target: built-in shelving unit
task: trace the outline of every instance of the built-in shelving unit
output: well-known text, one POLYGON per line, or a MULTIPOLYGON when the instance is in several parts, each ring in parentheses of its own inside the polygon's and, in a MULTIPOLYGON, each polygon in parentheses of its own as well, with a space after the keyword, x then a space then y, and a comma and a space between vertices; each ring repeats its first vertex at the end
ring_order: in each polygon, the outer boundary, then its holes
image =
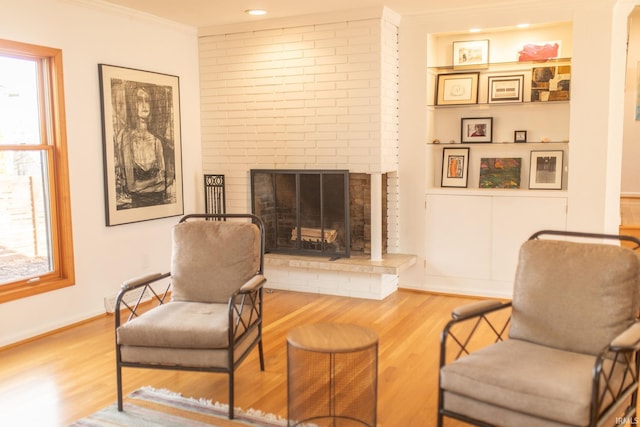
MULTIPOLYGON (((476 36, 465 33, 434 35, 429 40, 426 107, 427 134, 425 144, 426 166, 426 232, 427 246, 425 279, 430 289, 456 293, 508 295, 512 285, 519 246, 534 232, 540 229, 566 229, 567 195, 570 145, 579 142, 569 141, 571 49, 571 23, 555 23, 529 30, 501 30, 476 36), (482 188, 480 182, 481 168, 486 168, 487 159, 520 159, 520 183, 512 188, 482 188), (487 64, 473 68, 458 69, 453 67, 453 42, 489 39, 489 60, 487 64), (471 103, 447 103, 442 91, 438 93, 438 85, 447 79, 468 76, 477 80, 477 95, 471 103), (558 58, 536 61, 518 61, 518 50, 524 43, 557 40, 563 49, 558 58), (460 157, 466 162, 467 180, 460 185, 443 185, 443 154, 447 148, 464 154, 460 157), (530 178, 537 180, 540 161, 547 153, 561 157, 559 188, 557 171, 553 190, 537 182, 531 185, 530 178), (469 123, 475 123, 476 118, 491 124, 491 141, 460 143, 470 139, 469 123), (555 94, 540 94, 540 72, 554 72, 567 75, 560 85, 551 87, 555 94), (512 90, 517 86, 517 98, 501 99, 498 89, 512 90), (515 142, 515 131, 526 131, 526 142, 515 142), (501 86, 503 80, 516 81, 501 86)), ((449 98, 455 100, 455 91, 449 98)))

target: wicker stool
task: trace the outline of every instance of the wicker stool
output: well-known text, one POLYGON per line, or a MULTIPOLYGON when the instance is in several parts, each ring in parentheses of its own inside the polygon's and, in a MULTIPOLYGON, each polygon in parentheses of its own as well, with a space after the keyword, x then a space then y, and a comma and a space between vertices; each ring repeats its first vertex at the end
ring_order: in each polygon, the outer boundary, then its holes
POLYGON ((364 327, 348 324, 323 323, 300 326, 290 331, 287 338, 288 422, 289 427, 309 422, 320 427, 325 426, 376 426, 377 408, 377 378, 378 338, 376 333, 364 327))

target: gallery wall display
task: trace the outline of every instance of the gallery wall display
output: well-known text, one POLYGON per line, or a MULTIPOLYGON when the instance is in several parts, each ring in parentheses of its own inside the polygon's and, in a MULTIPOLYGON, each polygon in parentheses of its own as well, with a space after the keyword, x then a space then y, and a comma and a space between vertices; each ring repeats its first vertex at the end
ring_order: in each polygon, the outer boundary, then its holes
POLYGON ((103 136, 106 226, 110 226, 179 215, 183 215, 183 201, 179 80, 176 76, 103 64, 99 64, 99 73, 103 136))

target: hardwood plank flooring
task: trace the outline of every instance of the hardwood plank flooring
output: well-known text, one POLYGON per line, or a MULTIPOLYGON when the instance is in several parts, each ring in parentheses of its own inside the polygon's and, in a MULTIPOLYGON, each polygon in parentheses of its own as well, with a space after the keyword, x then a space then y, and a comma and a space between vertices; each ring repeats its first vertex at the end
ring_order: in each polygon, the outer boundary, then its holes
MULTIPOLYGON (((435 426, 439 353, 439 335, 454 307, 475 300, 471 298, 439 295, 401 290, 381 301, 281 291, 265 292, 264 327, 265 372, 260 371, 256 351, 240 366, 236 376, 236 406, 259 409, 287 417, 286 388, 286 335, 290 329, 301 324, 327 321, 353 323, 369 327, 379 334, 379 368, 378 427, 413 426, 435 426)), ((65 426, 114 402, 116 397, 115 388, 113 316, 106 316, 33 341, 0 351, 0 425, 27 427, 65 426)), ((136 369, 123 369, 125 394, 145 385, 173 390, 187 396, 227 402, 227 376, 222 374, 136 369)), ((456 426, 461 424, 449 421, 446 426, 456 426)))

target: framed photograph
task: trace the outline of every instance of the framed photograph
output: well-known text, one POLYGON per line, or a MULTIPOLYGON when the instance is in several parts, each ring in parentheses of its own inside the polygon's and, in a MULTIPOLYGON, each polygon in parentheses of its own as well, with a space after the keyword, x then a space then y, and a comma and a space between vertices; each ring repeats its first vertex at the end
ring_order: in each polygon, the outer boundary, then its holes
POLYGON ((164 74, 103 64, 98 64, 99 70, 103 139, 106 225, 110 226, 179 215, 183 215, 183 201, 179 83, 178 77, 164 74))
POLYGON ((435 105, 454 105, 477 104, 478 98, 478 91, 479 73, 452 73, 448 74, 440 74, 437 76, 436 99, 435 105))
POLYGON ((479 182, 479 188, 504 188, 515 189, 520 188, 522 158, 481 158, 479 182))
POLYGON ((493 117, 485 117, 481 118, 461 118, 461 143, 488 143, 492 142, 492 133, 493 117))
POLYGON ((523 102, 524 75, 511 75, 507 76, 488 76, 488 103, 514 103, 523 102))
POLYGON ((517 143, 526 143, 527 141, 527 131, 525 130, 518 130, 514 131, 514 142, 517 143))
POLYGON ((452 63, 454 69, 487 68, 489 63, 489 40, 463 41, 453 41, 453 59, 452 63))
POLYGON ((461 187, 466 188, 468 184, 468 178, 469 156, 470 149, 466 146, 461 148, 444 148, 443 153, 442 174, 441 187, 461 187))
POLYGON ((529 189, 536 189, 558 190, 562 189, 563 163, 563 156, 564 152, 562 150, 542 151, 535 151, 531 151, 530 170, 529 189))

